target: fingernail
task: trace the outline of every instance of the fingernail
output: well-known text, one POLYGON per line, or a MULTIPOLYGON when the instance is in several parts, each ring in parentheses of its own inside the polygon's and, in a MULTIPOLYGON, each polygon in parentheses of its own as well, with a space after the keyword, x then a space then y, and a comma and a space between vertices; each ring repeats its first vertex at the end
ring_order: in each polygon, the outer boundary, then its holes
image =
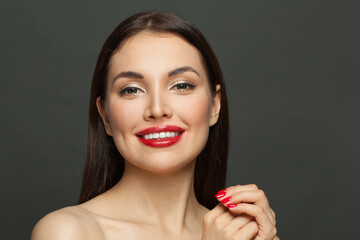
POLYGON ((223 204, 225 204, 231 200, 231 197, 228 197, 224 199, 220 202, 223 204))
POLYGON ((228 208, 232 208, 237 206, 237 204, 228 204, 227 206, 228 208))
POLYGON ((226 194, 225 192, 222 192, 215 195, 215 197, 219 199, 220 198, 224 197, 226 194))
POLYGON ((218 191, 218 193, 222 193, 226 191, 228 189, 225 189, 218 191))

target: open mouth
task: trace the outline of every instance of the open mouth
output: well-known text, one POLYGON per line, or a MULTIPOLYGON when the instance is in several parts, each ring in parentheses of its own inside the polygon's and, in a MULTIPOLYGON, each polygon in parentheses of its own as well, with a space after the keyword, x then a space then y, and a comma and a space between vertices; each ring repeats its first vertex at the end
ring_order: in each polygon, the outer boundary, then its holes
POLYGON ((170 131, 164 131, 162 132, 151 133, 144 135, 137 135, 137 136, 147 140, 159 140, 171 138, 178 136, 183 132, 177 131, 178 132, 170 131))
POLYGON ((161 125, 163 126, 158 126, 147 128, 137 133, 136 135, 140 141, 141 142, 146 145, 152 147, 167 147, 172 145, 178 142, 181 138, 185 130, 177 126, 165 125, 161 125))

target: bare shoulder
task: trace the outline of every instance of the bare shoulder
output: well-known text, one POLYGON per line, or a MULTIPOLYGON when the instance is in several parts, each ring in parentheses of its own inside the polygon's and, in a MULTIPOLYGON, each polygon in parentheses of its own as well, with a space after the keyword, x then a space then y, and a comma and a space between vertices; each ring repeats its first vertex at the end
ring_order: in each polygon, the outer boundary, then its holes
POLYGON ((43 240, 47 239, 60 240, 76 239, 80 240, 85 239, 102 239, 101 229, 98 227, 97 223, 88 212, 81 208, 77 206, 73 206, 71 207, 67 207, 50 213, 43 217, 35 226, 32 232, 31 240, 43 240))

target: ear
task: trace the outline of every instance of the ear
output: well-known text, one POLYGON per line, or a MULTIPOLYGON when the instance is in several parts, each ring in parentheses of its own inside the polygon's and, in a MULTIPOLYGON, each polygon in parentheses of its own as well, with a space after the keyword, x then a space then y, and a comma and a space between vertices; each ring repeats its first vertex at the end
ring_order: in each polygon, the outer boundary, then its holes
POLYGON ((106 133, 110 136, 112 136, 112 135, 109 122, 108 119, 104 104, 103 103, 103 102, 99 95, 96 100, 96 103, 97 109, 101 118, 102 118, 103 124, 104 124, 106 133))
POLYGON ((209 125, 210 127, 216 124, 218 120, 221 106, 221 101, 220 84, 216 85, 216 91, 215 95, 212 100, 211 111, 209 121, 209 125))

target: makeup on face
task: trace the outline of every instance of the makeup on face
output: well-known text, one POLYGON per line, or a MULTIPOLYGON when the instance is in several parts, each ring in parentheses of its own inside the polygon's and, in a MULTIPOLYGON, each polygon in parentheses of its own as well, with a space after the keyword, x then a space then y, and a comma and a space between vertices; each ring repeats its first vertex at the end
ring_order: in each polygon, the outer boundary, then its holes
POLYGON ((108 91, 106 102, 107 116, 103 119, 108 119, 111 135, 120 154, 131 164, 150 171, 164 171, 179 168, 196 159, 206 144, 208 136, 210 121, 210 115, 212 111, 212 97, 206 73, 200 54, 197 49, 179 37, 171 34, 163 34, 157 35, 146 33, 139 33, 128 40, 113 56, 109 64, 108 91))
POLYGON ((178 142, 182 136, 184 129, 181 128, 176 126, 169 126, 163 125, 165 126, 159 126, 147 128, 137 133, 136 135, 140 141, 141 142, 146 145, 152 147, 167 147, 172 145, 178 142))

